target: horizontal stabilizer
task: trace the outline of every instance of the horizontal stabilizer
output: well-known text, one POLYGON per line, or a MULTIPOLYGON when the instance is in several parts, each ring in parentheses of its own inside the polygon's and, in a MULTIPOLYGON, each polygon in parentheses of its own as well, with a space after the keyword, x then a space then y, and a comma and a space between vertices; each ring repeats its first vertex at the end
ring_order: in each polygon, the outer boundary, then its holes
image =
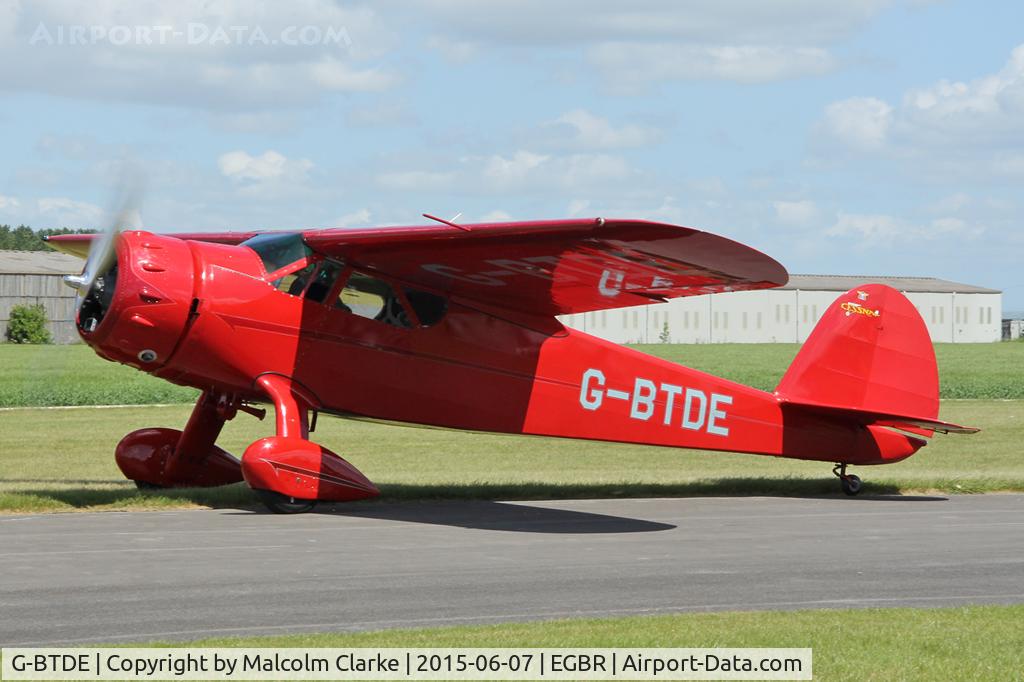
POLYGON ((928 417, 896 414, 856 409, 831 405, 802 403, 783 401, 783 406, 790 406, 824 415, 836 417, 846 417, 866 425, 874 425, 883 426, 906 430, 923 430, 931 432, 969 434, 978 432, 979 428, 963 426, 928 417))

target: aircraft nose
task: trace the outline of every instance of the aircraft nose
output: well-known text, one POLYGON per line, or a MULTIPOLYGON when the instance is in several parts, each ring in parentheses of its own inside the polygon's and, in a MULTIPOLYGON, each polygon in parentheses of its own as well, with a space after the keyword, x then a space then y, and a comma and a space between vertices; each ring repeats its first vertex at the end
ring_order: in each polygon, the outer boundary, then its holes
POLYGON ((101 279, 83 303, 79 313, 79 330, 84 340, 109 359, 150 371, 164 365, 183 334, 193 303, 194 270, 191 249, 184 240, 135 231, 122 233, 117 249, 117 262, 101 279))

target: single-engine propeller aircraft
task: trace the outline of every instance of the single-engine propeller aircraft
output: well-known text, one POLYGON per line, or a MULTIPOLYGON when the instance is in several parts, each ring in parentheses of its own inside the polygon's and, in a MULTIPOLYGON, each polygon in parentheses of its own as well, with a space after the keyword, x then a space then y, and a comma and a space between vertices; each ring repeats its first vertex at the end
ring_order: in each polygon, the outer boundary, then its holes
POLYGON ((938 379, 934 352, 925 325, 913 305, 894 288, 868 283, 838 297, 821 319, 774 392, 766 392, 668 362, 563 326, 555 316, 661 302, 674 297, 769 288, 786 284, 789 275, 778 262, 752 248, 703 231, 653 222, 601 218, 461 225, 428 215, 437 225, 389 228, 173 235, 110 228, 105 234, 51 236, 53 247, 87 258, 82 275, 65 278, 79 293, 77 330, 100 356, 203 391, 184 430, 150 427, 129 433, 116 447, 116 461, 123 473, 141 487, 219 486, 245 480, 271 510, 283 513, 310 510, 316 502, 356 500, 380 494, 375 485, 345 459, 309 439, 319 412, 454 428, 726 451, 832 462, 845 494, 857 495, 862 483, 846 466, 893 463, 914 454, 934 433, 976 431, 939 420, 938 379), (277 434, 253 442, 238 459, 214 444, 224 424, 240 411, 263 417, 259 402, 274 406, 277 434))

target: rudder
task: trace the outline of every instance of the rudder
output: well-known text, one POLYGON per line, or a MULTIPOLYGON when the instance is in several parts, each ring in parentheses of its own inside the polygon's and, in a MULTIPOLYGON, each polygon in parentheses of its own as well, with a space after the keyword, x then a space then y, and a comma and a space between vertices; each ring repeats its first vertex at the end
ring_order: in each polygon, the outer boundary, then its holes
POLYGON ((880 284, 865 284, 839 296, 826 312, 813 330, 776 389, 776 395, 781 401, 829 409, 881 415, 902 415, 923 420, 936 420, 939 412, 938 373, 933 346, 925 323, 912 303, 896 289, 880 284))

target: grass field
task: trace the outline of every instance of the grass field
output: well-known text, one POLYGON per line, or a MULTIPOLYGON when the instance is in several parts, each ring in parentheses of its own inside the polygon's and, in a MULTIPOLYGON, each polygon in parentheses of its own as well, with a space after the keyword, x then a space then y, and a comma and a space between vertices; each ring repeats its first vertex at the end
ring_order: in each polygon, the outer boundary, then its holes
MULTIPOLYGON (((194 400, 197 391, 168 384, 131 368, 102 360, 89 348, 81 344, 69 346, 24 346, 0 343, 0 406, 103 405, 189 402, 194 400)), ((942 398, 1024 399, 1024 343, 999 343, 995 344, 939 344, 936 349, 940 370, 942 398)), ((773 390, 799 348, 796 344, 654 345, 634 346, 645 352, 766 390, 773 390)))
MULTIPOLYGON (((836 494, 837 487, 828 465, 739 455, 540 438, 529 438, 392 426, 324 418, 314 438, 343 455, 381 486, 385 499, 590 497, 713 494, 836 494)), ((253 500, 245 486, 142 494, 122 478, 112 459, 113 446, 129 431, 146 426, 183 427, 191 407, 196 392, 171 385, 130 368, 102 361, 86 346, 0 346, 0 405, 107 404, 173 403, 165 407, 3 410, 0 415, 0 511, 32 511, 251 505, 253 500)), ((983 433, 967 437, 941 436, 911 460, 888 467, 860 469, 868 494, 916 491, 967 492, 1024 490, 1024 456, 1018 445, 1024 432, 1024 400, 944 401, 942 418, 983 428, 983 433)), ((947 393, 988 398, 1024 398, 1024 343, 945 345, 937 347, 947 393)), ((796 345, 649 345, 639 349, 762 388, 773 388, 798 349, 796 345)), ((227 427, 218 444, 239 455, 251 441, 269 434, 273 424, 241 415, 227 427)))
MULTIPOLYGON (((387 425, 324 417, 314 438, 346 457, 381 487, 385 499, 481 498, 528 499, 588 497, 730 494, 807 495, 840 494, 828 464, 732 454, 533 437, 507 436, 387 425)), ((153 407, 0 410, 0 511, 32 511, 179 507, 193 505, 234 507, 254 504, 245 485, 203 490, 181 490, 170 493, 141 493, 125 481, 113 461, 113 447, 126 432, 146 426, 182 426, 189 416, 189 405, 153 407)), ((952 493, 1024 490, 1024 454, 1018 444, 1024 431, 1024 401, 951 401, 943 404, 942 418, 983 428, 983 433, 967 436, 941 436, 910 459, 890 466, 857 468, 865 483, 865 494, 925 491, 952 493)), ((229 451, 240 454, 248 443, 270 433, 273 423, 241 415, 228 425, 218 443, 229 451)))
POLYGON ((284 647, 813 647, 814 680, 839 680, 1019 680, 1024 668, 1024 606, 975 606, 962 608, 910 609, 816 610, 785 612, 706 613, 606 619, 586 619, 449 628, 251 638, 211 639, 193 643, 197 646, 284 647))

